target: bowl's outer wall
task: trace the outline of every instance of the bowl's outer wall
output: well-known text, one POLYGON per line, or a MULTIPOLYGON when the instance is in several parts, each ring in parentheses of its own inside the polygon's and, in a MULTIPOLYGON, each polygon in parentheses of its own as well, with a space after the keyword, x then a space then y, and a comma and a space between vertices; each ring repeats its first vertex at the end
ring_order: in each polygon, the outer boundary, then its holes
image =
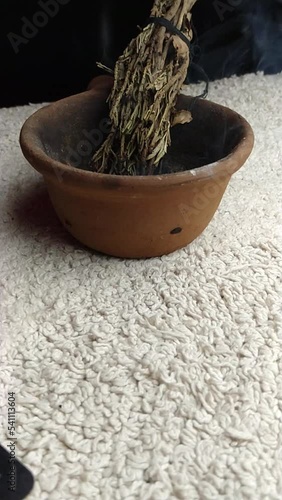
MULTIPOLYGON (((207 110, 213 108, 220 124, 222 115, 225 121, 224 126, 236 129, 237 144, 227 158, 191 172, 161 176, 128 177, 97 174, 63 165, 60 156, 60 138, 58 144, 50 143, 57 125, 58 136, 63 135, 65 125, 70 135, 80 137, 83 124, 83 113, 87 114, 87 105, 91 100, 93 110, 100 114, 112 83, 111 78, 97 79, 97 85, 92 91, 65 99, 38 112, 26 121, 21 133, 21 146, 24 154, 33 167, 43 174, 54 207, 62 223, 73 236, 89 247, 107 254, 124 258, 146 258, 167 254, 187 245, 200 235, 209 223, 218 207, 232 174, 242 166, 251 152, 253 145, 253 134, 250 126, 237 114, 220 106, 205 102, 198 102, 199 109, 207 110)), ((98 122, 94 112, 93 123, 98 122)))
POLYGON ((206 180, 200 181, 198 186, 192 184, 173 187, 162 192, 144 196, 142 189, 135 188, 130 195, 103 195, 95 197, 82 190, 74 190, 68 186, 64 187, 46 178, 49 193, 54 207, 62 223, 71 234, 86 245, 106 254, 127 258, 143 258, 164 255, 172 252, 186 245, 199 236, 209 223, 217 209, 228 183, 229 177, 218 181, 213 178, 206 180))

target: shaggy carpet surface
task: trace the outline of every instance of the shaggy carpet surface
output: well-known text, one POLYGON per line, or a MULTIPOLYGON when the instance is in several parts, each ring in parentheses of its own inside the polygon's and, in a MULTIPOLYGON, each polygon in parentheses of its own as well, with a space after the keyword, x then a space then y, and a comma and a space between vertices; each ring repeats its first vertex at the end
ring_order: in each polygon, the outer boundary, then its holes
POLYGON ((16 392, 16 454, 35 475, 35 484, 28 500, 70 500, 74 499, 117 500, 151 500, 282 499, 282 303, 281 299, 282 199, 282 144, 282 75, 266 76, 258 74, 211 83, 210 99, 234 108, 248 119, 254 128, 256 143, 252 158, 232 179, 219 210, 204 234, 188 247, 169 256, 150 260, 126 261, 99 255, 82 247, 67 234, 56 218, 40 176, 29 167, 23 158, 18 143, 19 130, 23 122, 39 105, 0 110, 1 196, 1 341, 1 404, 3 408, 1 439, 4 446, 9 443, 5 405, 8 390, 16 392))

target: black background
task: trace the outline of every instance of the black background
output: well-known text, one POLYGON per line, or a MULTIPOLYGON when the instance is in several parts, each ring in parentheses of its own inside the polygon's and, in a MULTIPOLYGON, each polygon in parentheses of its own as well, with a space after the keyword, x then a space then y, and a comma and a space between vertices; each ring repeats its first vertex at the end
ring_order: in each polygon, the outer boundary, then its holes
MULTIPOLYGON (((115 0, 71 0, 65 5, 59 5, 59 12, 55 17, 50 17, 46 26, 39 29, 37 34, 26 43, 18 46, 18 55, 14 50, 8 37, 13 33, 21 36, 24 23, 23 16, 32 22, 33 16, 42 10, 37 0, 0 0, 0 33, 1 79, 0 107, 17 105, 32 102, 43 102, 52 101, 84 90, 93 76, 102 72, 96 68, 96 61, 101 61, 106 65, 111 66, 133 36, 139 32, 137 26, 144 24, 150 12, 152 0, 133 1, 115 0)), ((246 1, 241 0, 239 7, 228 8, 220 19, 213 0, 199 0, 193 9, 194 23, 197 34, 194 41, 199 47, 197 60, 206 71, 211 79, 249 72, 258 69, 253 57, 254 52, 249 38, 250 31, 241 14, 246 1)), ((269 2, 276 2, 281 0, 269 0, 269 2)), ((249 5, 253 4, 253 0, 249 0, 249 5)), ((229 0, 222 0, 228 5, 229 0)), ((58 3, 61 0, 50 0, 58 3)), ((260 3, 265 0, 255 0, 260 3)))

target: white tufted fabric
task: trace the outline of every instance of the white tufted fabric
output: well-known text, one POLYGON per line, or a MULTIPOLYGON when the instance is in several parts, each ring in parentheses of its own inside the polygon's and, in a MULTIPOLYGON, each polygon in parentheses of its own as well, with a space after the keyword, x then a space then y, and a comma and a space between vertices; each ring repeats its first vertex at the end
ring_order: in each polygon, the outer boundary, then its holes
MULTIPOLYGON (((260 74, 211 83, 210 99, 231 107, 244 115, 253 126, 256 137, 255 151, 245 167, 234 176, 218 212, 205 233, 187 248, 167 257, 144 261, 124 261, 95 254, 76 243, 63 229, 54 214, 40 176, 28 167, 19 150, 18 137, 21 124, 39 105, 0 110, 0 193, 2 319, 0 380, 3 399, 8 389, 17 392, 17 455, 35 474, 35 486, 28 500, 136 500, 282 499, 282 303, 281 284, 282 214, 282 145, 282 75, 264 77, 260 74)), ((2 422, 2 445, 7 446, 5 411, 2 422)))

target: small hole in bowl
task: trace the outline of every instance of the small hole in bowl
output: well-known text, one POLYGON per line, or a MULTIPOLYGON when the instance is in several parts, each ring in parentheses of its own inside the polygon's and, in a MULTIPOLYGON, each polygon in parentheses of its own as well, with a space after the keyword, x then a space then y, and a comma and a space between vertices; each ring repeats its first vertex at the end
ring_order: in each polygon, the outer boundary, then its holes
POLYGON ((170 233, 171 234, 178 234, 182 232, 182 228, 181 227, 177 227, 173 229, 170 233))

